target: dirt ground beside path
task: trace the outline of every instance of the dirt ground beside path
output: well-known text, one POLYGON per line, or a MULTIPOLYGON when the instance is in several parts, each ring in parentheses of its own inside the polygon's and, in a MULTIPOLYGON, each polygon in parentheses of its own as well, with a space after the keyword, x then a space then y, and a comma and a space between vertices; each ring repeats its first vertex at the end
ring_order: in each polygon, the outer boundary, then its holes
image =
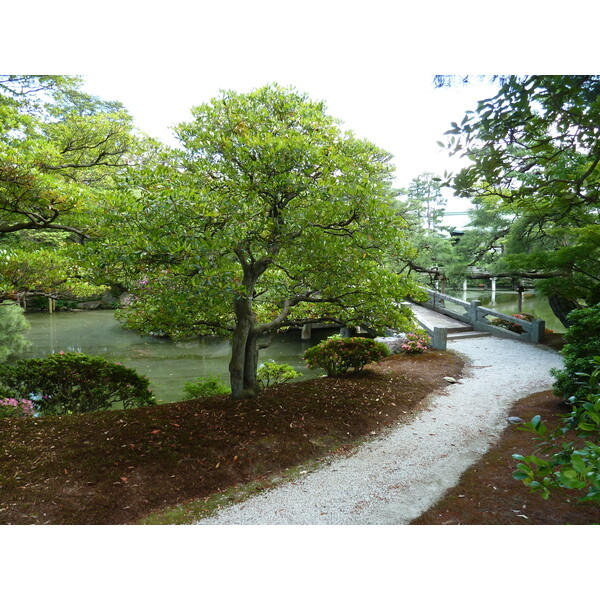
POLYGON ((408 423, 401 423, 342 460, 334 461, 291 482, 234 506, 225 507, 207 520, 198 521, 198 525, 297 525, 391 525, 408 524, 430 508, 458 483, 463 472, 486 454, 503 432, 514 405, 524 396, 548 389, 552 384, 551 368, 560 368, 563 359, 549 348, 489 336, 456 340, 449 343, 449 350, 460 354, 468 362, 463 375, 457 383, 435 392, 428 398, 426 406, 408 423))
MULTIPOLYGON (((575 495, 558 491, 552 494, 548 500, 544 500, 537 494, 533 494, 519 481, 511 478, 517 462, 511 456, 516 453, 526 455, 534 452, 534 440, 529 432, 519 430, 517 426, 509 425, 500 438, 481 459, 463 474, 457 486, 448 491, 444 498, 410 524, 443 525, 518 525, 600 524, 600 506, 577 503, 575 495)), ((550 392, 540 392, 522 399, 513 406, 511 413, 528 421, 535 415, 541 415, 544 422, 552 428, 559 424, 558 414, 568 412, 564 403, 550 392)))
MULTIPOLYGON (((125 411, 33 419, 0 419, 0 524, 76 524, 191 523, 208 514, 218 505, 214 499, 228 490, 246 486, 249 493, 275 488, 285 471, 313 461, 327 463, 333 458, 352 455, 356 445, 403 423, 416 424, 425 414, 423 401, 433 393, 447 395, 454 390, 484 392, 486 386, 448 385, 443 376, 462 377, 463 360, 452 352, 429 352, 420 356, 392 356, 357 375, 339 378, 322 378, 269 388, 253 400, 234 403, 223 397, 170 404, 125 411)), ((414 520, 413 524, 587 524, 600 522, 599 510, 593 506, 559 502, 556 496, 544 502, 512 477, 515 466, 512 453, 528 454, 533 450, 531 435, 509 425, 478 462, 468 469, 438 503, 414 520)), ((509 413, 528 419, 539 413, 548 423, 566 408, 547 391, 516 401, 509 413)), ((421 444, 431 444, 430 429, 423 432, 421 444)), ((490 372, 487 361, 475 373, 490 372)))

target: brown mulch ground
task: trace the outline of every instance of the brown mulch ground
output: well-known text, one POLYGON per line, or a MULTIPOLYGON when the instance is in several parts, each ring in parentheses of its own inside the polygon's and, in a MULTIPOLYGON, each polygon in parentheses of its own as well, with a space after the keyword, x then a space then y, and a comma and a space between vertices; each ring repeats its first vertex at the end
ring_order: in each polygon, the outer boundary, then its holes
MULTIPOLYGON (((517 462, 512 458, 512 454, 528 455, 535 453, 535 440, 529 432, 520 430, 518 426, 510 425, 498 441, 482 459, 462 475, 458 485, 451 489, 442 500, 411 523, 433 525, 440 524, 507 525, 544 524, 548 525, 569 524, 600 524, 600 505, 578 503, 574 494, 559 491, 553 492, 548 500, 544 500, 537 494, 533 494, 519 481, 512 478, 517 462)), ((561 424, 558 415, 570 412, 565 404, 548 391, 535 394, 522 399, 511 408, 511 414, 528 421, 536 415, 541 415, 543 422, 551 429, 561 424)))
POLYGON ((461 359, 453 353, 431 351, 419 356, 391 356, 363 372, 340 378, 321 378, 269 388, 253 399, 235 403, 224 397, 160 405, 155 407, 74 416, 0 420, 0 524, 133 524, 167 508, 215 494, 233 486, 258 480, 268 487, 271 476, 306 461, 321 459, 331 453, 345 453, 356 442, 385 427, 410 418, 432 391, 446 386, 443 376, 459 377, 463 366, 461 359))

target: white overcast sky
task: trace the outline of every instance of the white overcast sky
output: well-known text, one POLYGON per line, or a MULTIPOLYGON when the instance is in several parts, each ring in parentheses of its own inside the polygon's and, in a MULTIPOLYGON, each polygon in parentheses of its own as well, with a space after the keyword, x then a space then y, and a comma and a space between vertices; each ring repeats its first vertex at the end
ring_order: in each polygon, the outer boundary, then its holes
POLYGON ((190 107, 207 101, 218 94, 220 89, 244 91, 272 82, 294 86, 315 99, 325 100, 330 114, 343 120, 343 128, 352 130, 393 154, 399 185, 407 185, 409 181, 423 171, 431 171, 441 175, 445 169, 451 169, 453 164, 446 151, 437 144, 453 120, 460 121, 464 115, 465 110, 474 108, 478 99, 489 97, 494 88, 489 84, 480 84, 458 89, 434 89, 430 73, 390 76, 378 69, 374 72, 341 77, 334 67, 315 71, 309 63, 287 68, 285 59, 281 58, 264 66, 259 66, 253 71, 244 71, 232 66, 219 72, 200 73, 181 80, 177 76, 161 75, 161 85, 149 89, 144 77, 126 73, 113 74, 91 73, 86 75, 86 90, 102 97, 121 100, 135 118, 137 124, 142 130, 167 142, 175 143, 169 127, 178 122, 190 119, 190 107))

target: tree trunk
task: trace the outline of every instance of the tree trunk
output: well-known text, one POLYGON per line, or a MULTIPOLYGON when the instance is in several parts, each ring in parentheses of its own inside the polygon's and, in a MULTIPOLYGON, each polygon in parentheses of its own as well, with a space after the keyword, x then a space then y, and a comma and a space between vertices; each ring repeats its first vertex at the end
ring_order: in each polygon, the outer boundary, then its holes
POLYGON ((248 397, 254 396, 257 390, 257 374, 259 350, 257 333, 251 327, 246 343, 244 369, 243 385, 244 387, 244 395, 248 397))
MULTIPOLYGON (((271 258, 259 260, 255 262, 249 262, 241 249, 235 252, 244 271, 243 284, 246 295, 237 297, 234 301, 234 311, 236 319, 236 327, 234 331, 232 343, 232 354, 229 368, 232 393, 232 398, 236 399, 254 396, 257 390, 257 375, 259 344, 260 333, 267 333, 277 329, 276 325, 261 328, 257 327, 256 316, 253 311, 253 300, 255 286, 258 279, 265 271, 270 263, 271 258)), ((283 319, 289 310, 289 303, 285 302, 279 321, 283 319)))
POLYGON ((553 312, 563 325, 568 328, 571 324, 568 318, 568 314, 573 310, 581 308, 579 304, 573 300, 560 295, 554 295, 548 297, 549 304, 553 312))
POLYGON ((235 400, 245 396, 245 374, 247 346, 253 323, 251 301, 246 298, 239 298, 234 301, 234 310, 236 317, 236 326, 233 334, 231 359, 229 364, 230 380, 232 396, 235 400))

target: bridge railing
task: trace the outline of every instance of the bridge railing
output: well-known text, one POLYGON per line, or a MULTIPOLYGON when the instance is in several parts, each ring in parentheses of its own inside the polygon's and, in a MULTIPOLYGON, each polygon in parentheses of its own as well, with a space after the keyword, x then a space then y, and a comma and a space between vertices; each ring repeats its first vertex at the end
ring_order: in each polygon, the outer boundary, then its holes
POLYGON ((470 325, 477 331, 489 332, 497 336, 540 344, 544 339, 545 321, 537 319, 531 322, 521 319, 490 309, 482 307, 480 300, 464 301, 428 288, 424 288, 428 295, 428 300, 421 304, 435 311, 470 325), (524 332, 518 333, 496 325, 487 320, 491 318, 497 318, 520 326, 524 332))

